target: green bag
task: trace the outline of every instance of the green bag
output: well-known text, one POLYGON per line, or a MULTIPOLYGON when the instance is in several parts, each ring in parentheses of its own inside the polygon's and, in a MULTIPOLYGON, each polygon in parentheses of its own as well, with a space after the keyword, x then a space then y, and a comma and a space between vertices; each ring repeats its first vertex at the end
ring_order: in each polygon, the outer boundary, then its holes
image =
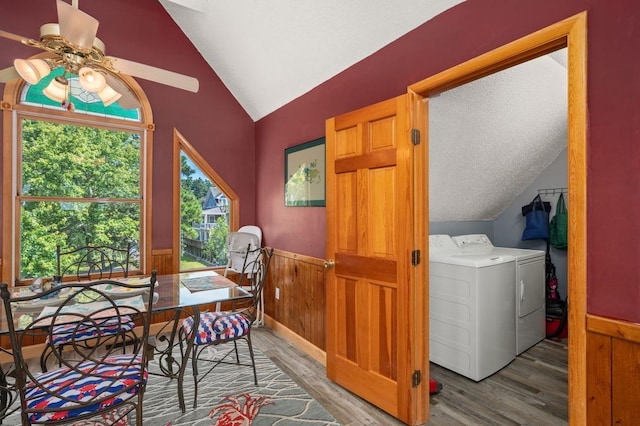
POLYGON ((558 199, 555 216, 551 219, 550 226, 550 243, 554 248, 561 249, 567 249, 568 220, 568 213, 565 204, 563 194, 561 193, 558 199))

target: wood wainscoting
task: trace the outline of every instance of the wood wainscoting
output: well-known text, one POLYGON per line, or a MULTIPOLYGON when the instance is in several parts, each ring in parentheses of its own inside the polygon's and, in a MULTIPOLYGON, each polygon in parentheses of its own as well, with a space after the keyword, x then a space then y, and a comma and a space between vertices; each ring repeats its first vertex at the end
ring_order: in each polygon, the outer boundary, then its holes
POLYGON ((265 311, 265 319, 266 325, 273 329, 302 350, 325 365, 325 312, 326 304, 324 270, 324 260, 279 250, 275 250, 269 268, 269 276, 264 287, 265 311), (276 300, 276 291, 279 296, 276 300))
MULTIPOLYGON (((275 249, 269 268, 268 275, 264 290, 265 312, 265 322, 267 326, 277 332, 284 338, 321 363, 326 366, 325 343, 325 312, 326 306, 324 268, 324 259, 316 258, 275 249), (277 288, 279 297, 275 299, 277 288)), ((157 249, 152 252, 151 269, 156 269, 160 275, 173 273, 173 251, 169 249, 157 249)), ((153 315, 153 323, 169 320, 168 313, 163 318, 162 314, 153 315)))
POLYGON ((587 419, 589 425, 614 425, 623 424, 636 425, 640 424, 640 387, 638 383, 640 376, 640 324, 632 323, 600 317, 592 315, 587 315, 587 419))

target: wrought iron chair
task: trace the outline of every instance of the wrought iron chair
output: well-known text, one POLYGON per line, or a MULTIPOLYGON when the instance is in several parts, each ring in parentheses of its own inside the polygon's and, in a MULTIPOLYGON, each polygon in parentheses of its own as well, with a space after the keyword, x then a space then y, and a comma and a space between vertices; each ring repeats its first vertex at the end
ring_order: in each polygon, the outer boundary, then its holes
POLYGON ((122 273, 124 277, 128 277, 131 255, 131 243, 127 243, 126 248, 119 248, 102 245, 98 246, 87 245, 82 247, 74 248, 63 251, 60 245, 56 246, 57 269, 57 278, 61 280, 64 276, 73 275, 78 281, 93 280, 107 278, 112 278, 115 273, 122 273))
MULTIPOLYGON (((18 291, 12 295, 7 283, 0 283, 0 295, 4 305, 15 366, 15 383, 19 395, 22 424, 58 424, 78 422, 99 416, 120 421, 135 413, 137 426, 142 424, 142 401, 148 375, 146 345, 148 340, 156 271, 145 284, 128 284, 110 280, 101 280, 83 283, 69 283, 38 293, 23 296, 18 291), (69 343, 67 356, 58 358, 61 367, 44 373, 25 357, 24 351, 34 339, 47 338, 46 346, 51 347, 56 337, 53 333, 56 326, 68 326, 69 343), (140 336, 141 345, 126 347, 122 354, 118 339, 121 332, 109 333, 103 331, 107 328, 122 329, 131 319, 140 323, 142 330, 140 336), (76 299, 87 297, 87 292, 91 292, 91 297, 98 293, 100 299, 90 305, 75 304, 76 299), (113 299, 113 294, 122 293, 123 287, 143 292, 132 297, 113 299), (52 305, 52 298, 60 303, 52 305)), ((60 353, 53 349, 55 357, 60 353)))
POLYGON ((244 302, 240 301, 231 311, 204 312, 200 314, 199 321, 194 336, 194 320, 193 316, 185 318, 179 331, 182 355, 191 357, 194 382, 194 409, 197 405, 198 385, 216 367, 221 364, 228 364, 241 365, 238 352, 237 341, 242 339, 247 343, 252 364, 245 364, 253 368, 254 382, 257 387, 258 383, 251 337, 251 328, 256 318, 258 305, 267 277, 268 269, 274 249, 258 248, 246 252, 240 280, 240 285, 250 286, 252 297, 244 302), (207 347, 214 345, 232 344, 233 348, 217 359, 206 359, 201 357, 207 347), (199 376, 199 362, 210 364, 205 373, 199 376), (235 362, 227 361, 227 357, 234 353, 236 358, 235 362), (188 341, 193 337, 193 347, 191 351, 188 350, 188 341))
MULTIPOLYGON (((62 282, 63 276, 70 275, 79 281, 90 280, 110 279, 116 273, 121 272, 124 277, 128 277, 131 246, 130 242, 124 249, 105 246, 88 246, 62 251, 60 245, 56 247, 57 261, 57 275, 53 282, 62 282)), ((58 351, 58 359, 62 357, 65 345, 69 344, 71 338, 69 325, 60 325, 54 327, 52 334, 54 338, 51 345, 47 345, 41 355, 40 363, 42 371, 48 371, 48 361, 54 351, 58 351)), ((121 345, 125 344, 127 340, 135 345, 139 343, 137 337, 130 332, 135 328, 134 322, 130 320, 121 327, 113 327, 106 323, 102 333, 120 333, 121 345)), ((93 302, 96 295, 86 291, 84 299, 77 299, 77 303, 93 302)), ((77 343, 81 340, 81 335, 77 334, 73 337, 77 343)), ((89 332, 84 336, 87 340, 93 337, 89 332)), ((123 320, 128 319, 123 316, 123 320)))

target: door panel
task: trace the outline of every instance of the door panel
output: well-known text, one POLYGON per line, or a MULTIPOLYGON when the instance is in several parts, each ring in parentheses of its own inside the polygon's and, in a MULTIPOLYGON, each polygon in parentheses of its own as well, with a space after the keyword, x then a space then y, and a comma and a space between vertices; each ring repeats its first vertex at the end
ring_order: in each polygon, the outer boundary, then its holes
POLYGON ((335 268, 327 271, 327 373, 329 378, 409 424, 426 420, 417 418, 429 409, 416 409, 415 404, 429 405, 425 396, 428 368, 424 347, 427 336, 416 335, 413 323, 416 317, 425 318, 427 311, 417 313, 412 299, 416 294, 411 254, 413 242, 413 146, 409 137, 410 109, 409 94, 328 120, 326 132, 327 167, 327 258, 335 259, 335 268), (422 382, 412 388, 412 375, 417 367, 424 375, 422 382))
POLYGON ((368 246, 370 247, 369 256, 377 257, 381 257, 393 259, 396 255, 394 226, 395 222, 395 204, 386 200, 395 200, 395 187, 396 183, 395 174, 395 167, 386 167, 384 168, 374 169, 369 172, 368 187, 369 210, 368 215, 369 219, 372 223, 368 230, 368 246))

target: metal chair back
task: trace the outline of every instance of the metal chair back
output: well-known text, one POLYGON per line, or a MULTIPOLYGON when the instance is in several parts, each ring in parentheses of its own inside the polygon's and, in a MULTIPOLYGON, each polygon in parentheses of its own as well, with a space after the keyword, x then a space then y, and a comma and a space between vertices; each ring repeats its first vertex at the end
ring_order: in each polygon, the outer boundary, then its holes
POLYGON ((57 424, 78 422, 101 415, 123 419, 135 411, 136 424, 142 424, 142 403, 147 376, 147 355, 145 349, 148 339, 156 274, 155 270, 148 282, 134 284, 109 280, 62 284, 38 293, 11 290, 6 283, 0 283, 0 296, 4 305, 15 368, 15 386, 19 395, 22 425, 28 425, 49 422, 57 424), (39 365, 25 355, 32 342, 46 340, 45 346, 57 357, 56 362, 59 366, 45 373, 41 372, 39 365), (140 345, 129 345, 121 340, 122 330, 131 320, 138 324, 140 345), (62 329, 69 340, 63 357, 53 346, 62 329), (81 304, 76 302, 90 298, 95 302, 81 304))
POLYGON ((61 280, 66 276, 73 276, 77 281, 107 279, 119 274, 125 277, 128 277, 131 255, 131 244, 127 243, 126 248, 120 248, 107 246, 103 245, 99 246, 87 245, 87 246, 63 250, 59 244, 56 248, 57 274, 57 280, 61 280))

